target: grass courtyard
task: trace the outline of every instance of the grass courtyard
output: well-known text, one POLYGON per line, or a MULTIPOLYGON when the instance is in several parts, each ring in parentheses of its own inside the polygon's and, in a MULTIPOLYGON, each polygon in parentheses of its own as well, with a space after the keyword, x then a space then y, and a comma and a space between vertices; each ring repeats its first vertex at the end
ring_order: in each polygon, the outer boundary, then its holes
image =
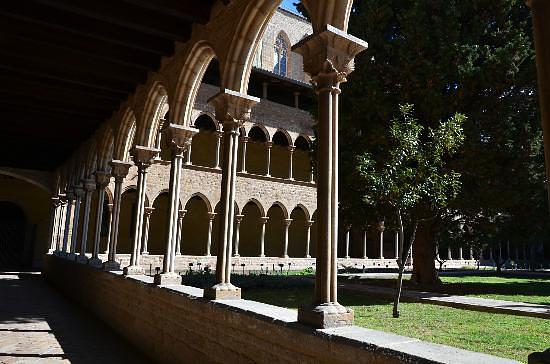
MULTIPOLYGON (((527 362, 527 357, 531 352, 544 350, 550 346, 550 320, 501 314, 486 313, 420 303, 402 303, 400 307, 401 318, 397 319, 392 318, 392 300, 388 298, 373 297, 361 292, 340 291, 339 302, 355 311, 355 325, 390 332, 431 342, 448 345, 527 362)), ((242 291, 244 298, 280 306, 296 309, 301 305, 310 301, 313 293, 311 287, 291 287, 287 288, 256 288, 242 291)), ((501 279, 495 277, 487 281, 488 287, 502 287, 502 290, 509 290, 509 294, 494 293, 490 290, 488 294, 478 293, 474 294, 479 296, 504 299, 512 296, 516 298, 531 297, 531 302, 545 303, 549 301, 547 296, 544 296, 548 281, 535 279, 535 292, 530 295, 526 288, 517 295, 511 293, 514 287, 527 287, 534 283, 518 279, 501 279)), ((450 284, 476 285, 481 291, 487 277, 450 277, 443 280, 450 284)))

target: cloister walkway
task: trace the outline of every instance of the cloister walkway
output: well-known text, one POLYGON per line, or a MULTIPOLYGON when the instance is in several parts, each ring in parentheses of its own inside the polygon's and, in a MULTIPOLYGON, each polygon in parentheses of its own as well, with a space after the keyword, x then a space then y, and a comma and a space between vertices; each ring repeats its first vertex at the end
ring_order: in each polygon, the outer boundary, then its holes
POLYGON ((0 273, 0 363, 60 362, 91 363, 144 363, 148 361, 138 353, 131 346, 103 324, 53 290, 42 278, 40 273, 0 273))

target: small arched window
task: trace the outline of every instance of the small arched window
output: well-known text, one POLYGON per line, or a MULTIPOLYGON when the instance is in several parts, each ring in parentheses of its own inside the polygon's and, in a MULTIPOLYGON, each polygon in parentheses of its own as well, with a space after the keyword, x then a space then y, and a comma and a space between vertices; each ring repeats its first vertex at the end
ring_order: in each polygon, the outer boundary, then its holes
POLYGON ((288 45, 285 39, 282 34, 279 34, 276 39, 274 49, 274 68, 273 72, 282 76, 287 76, 288 51, 288 45))

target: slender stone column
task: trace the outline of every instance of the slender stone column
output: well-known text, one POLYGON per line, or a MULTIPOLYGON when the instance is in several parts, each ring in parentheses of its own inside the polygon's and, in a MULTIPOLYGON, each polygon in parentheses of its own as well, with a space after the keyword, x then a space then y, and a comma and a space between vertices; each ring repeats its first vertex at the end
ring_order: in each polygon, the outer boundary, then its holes
POLYGON ((345 259, 350 259, 349 251, 350 247, 350 239, 351 229, 351 225, 346 225, 345 228, 345 259))
POLYGON ((99 253, 101 237, 101 232, 103 217, 103 213, 105 197, 105 189, 108 185, 110 181, 110 174, 104 171, 96 171, 95 173, 97 192, 96 227, 95 225, 94 239, 94 243, 92 257, 88 262, 89 265, 97 268, 101 268, 102 262, 98 257, 99 253))
POLYGON ((318 235, 316 265, 315 295, 313 305, 299 309, 298 321, 319 328, 325 328, 353 324, 353 312, 337 303, 337 260, 338 238, 338 101, 340 85, 354 68, 353 58, 368 46, 365 42, 329 25, 316 28, 317 33, 303 39, 293 47, 294 51, 302 55, 304 59, 304 71, 311 75, 313 84, 318 97, 318 158, 317 179, 318 235))
POLYGON ((462 246, 459 246, 459 260, 463 260, 463 250, 462 246))
POLYGON ((50 243, 50 247, 47 254, 52 254, 56 249, 56 234, 57 226, 59 222, 60 210, 60 204, 61 206, 60 200, 58 196, 51 197, 52 207, 50 217, 49 233, 48 234, 50 243))
POLYGON ((311 234, 311 228, 314 222, 313 220, 309 220, 310 221, 307 221, 305 227, 306 225, 306 248, 305 257, 307 258, 311 258, 310 252, 311 234))
POLYGON ((436 260, 440 260, 439 251, 439 246, 437 243, 435 246, 435 256, 436 260))
POLYGON ((216 213, 212 212, 207 213, 209 217, 208 230, 207 242, 206 249, 206 256, 211 256, 212 235, 213 225, 213 220, 215 219, 216 213))
POLYGON ((271 151, 273 144, 273 143, 269 141, 265 143, 267 152, 267 166, 266 175, 267 177, 271 177, 271 173, 270 175, 271 169, 271 151))
POLYGON ((64 233, 66 216, 67 206, 67 200, 65 194, 59 194, 60 201, 59 199, 60 203, 58 223, 56 227, 56 251, 58 255, 62 252, 63 237, 64 233))
POLYGON ((242 160, 241 173, 247 173, 246 166, 246 162, 247 146, 249 139, 248 137, 244 136, 241 138, 242 142, 242 160))
POLYGON ((111 173, 115 180, 115 184, 113 200, 113 208, 110 227, 110 232, 109 249, 108 260, 103 265, 103 269, 108 270, 120 270, 120 265, 116 260, 116 252, 118 235, 120 212, 121 205, 122 185, 124 178, 127 176, 131 163, 118 160, 114 160, 110 162, 111 168, 112 168, 111 173))
POLYGON ((111 237, 112 215, 113 211, 113 204, 111 203, 107 205, 108 211, 108 222, 107 227, 108 225, 107 237, 106 248, 104 254, 108 255, 109 254, 109 250, 111 237))
POLYGON ((265 257, 265 233, 266 225, 269 219, 269 217, 260 217, 261 228, 260 245, 260 257, 265 257))
POLYGON ((313 169, 312 169, 310 173, 310 183, 314 184, 315 182, 315 177, 313 169))
POLYGON ((384 232, 385 228, 384 225, 384 221, 380 222, 378 226, 379 236, 379 259, 384 259, 384 232))
POLYGON ((219 241, 216 269, 216 285, 204 290, 204 298, 219 299, 240 298, 241 294, 240 288, 234 286, 230 283, 233 232, 235 207, 235 193, 239 129, 250 116, 252 106, 257 103, 259 99, 230 90, 225 89, 210 99, 216 111, 216 118, 223 126, 224 139, 220 207, 220 219, 218 235, 219 241))
POLYGON ((453 260, 452 255, 452 250, 450 246, 449 246, 447 250, 447 256, 448 260, 453 260))
POLYGON ((235 257, 239 257, 239 251, 240 231, 240 225, 244 216, 245 215, 235 215, 235 227, 234 246, 234 255, 235 257))
POLYGON ((395 243, 394 241, 395 246, 394 251, 395 249, 395 259, 399 259, 399 232, 397 229, 395 232, 395 243))
POLYGON ((142 247, 143 245, 142 254, 143 255, 149 255, 148 248, 149 226, 150 222, 150 218, 155 208, 151 207, 145 207, 144 212, 144 220, 145 218, 143 236, 142 238, 143 240, 142 247))
POLYGON ((474 260, 474 256, 473 247, 470 246, 469 250, 469 254, 470 260, 474 260))
POLYGON ((538 78, 539 98, 540 109, 544 146, 547 182, 548 198, 550 202, 550 25, 549 21, 550 17, 550 2, 547 0, 527 0, 526 3, 531 8, 534 39, 536 54, 536 61, 538 78))
POLYGON ((92 195, 95 188, 95 180, 92 179, 84 181, 85 199, 83 222, 81 240, 80 253, 76 260, 80 263, 87 264, 88 260, 86 256, 87 245, 89 224, 91 207, 92 195))
POLYGON ((142 239, 144 214, 146 195, 146 184, 147 170, 152 163, 155 156, 159 151, 158 149, 141 146, 135 146, 132 150, 133 159, 138 169, 137 174, 138 175, 136 192, 137 196, 135 212, 133 217, 134 225, 132 252, 129 266, 123 268, 123 275, 140 275, 145 273, 144 269, 140 265, 142 239))
POLYGON ((219 169, 220 169, 220 159, 221 145, 221 141, 223 137, 223 133, 219 131, 214 132, 216 139, 216 147, 215 164, 214 168, 219 169))
POLYGON ((192 147, 192 140, 188 140, 186 143, 186 150, 185 154, 186 156, 186 160, 185 165, 192 165, 191 157, 192 147))
POLYGON ((295 149, 295 147, 294 146, 290 146, 288 147, 289 153, 289 180, 294 180, 293 175, 293 157, 295 149))
POLYGON ((182 168, 183 153, 189 144, 187 143, 197 133, 196 129, 176 124, 169 124, 165 131, 165 134, 172 147, 172 156, 169 187, 170 195, 170 205, 168 214, 167 235, 166 248, 164 256, 162 273, 154 276, 154 283, 158 285, 168 285, 181 284, 181 277, 175 273, 175 255, 177 238, 180 200, 180 191, 182 168))
POLYGON ((282 258, 289 258, 288 252, 289 238, 289 228, 292 222, 292 219, 285 219, 283 220, 284 228, 284 249, 283 253, 282 258))
POLYGON ((75 202, 75 207, 73 219, 73 226, 70 245, 70 252, 67 258, 71 260, 76 260, 76 248, 78 243, 78 239, 80 210, 82 199, 84 196, 84 190, 82 186, 76 186, 74 192, 76 197, 75 202))
POLYGON ((182 230, 183 224, 183 219, 187 211, 188 210, 179 210, 178 219, 178 231, 177 238, 176 255, 178 256, 182 254, 181 251, 182 230))
POLYGON ((66 195, 67 201, 67 205, 65 219, 65 225, 63 239, 62 254, 65 255, 69 252, 67 250, 71 232, 71 220, 73 212, 74 202, 75 196, 72 190, 69 190, 66 195))
POLYGON ((366 227, 364 231, 363 229, 363 259, 368 259, 367 252, 367 230, 366 227))

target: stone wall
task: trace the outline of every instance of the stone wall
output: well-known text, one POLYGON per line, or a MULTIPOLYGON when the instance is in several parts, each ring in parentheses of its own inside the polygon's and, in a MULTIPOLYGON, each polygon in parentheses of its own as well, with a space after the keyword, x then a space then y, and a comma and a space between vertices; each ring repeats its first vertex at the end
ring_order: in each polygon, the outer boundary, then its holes
POLYGON ((511 363, 511 361, 440 345, 426 343, 418 340, 356 327, 316 330, 297 324, 295 311, 246 300, 222 301, 207 301, 202 298, 202 290, 185 286, 159 287, 152 285, 150 277, 125 278, 120 274, 101 271, 54 256, 46 256, 43 276, 63 293, 82 305, 128 340, 154 361, 166 363, 373 363, 380 363, 511 363))

